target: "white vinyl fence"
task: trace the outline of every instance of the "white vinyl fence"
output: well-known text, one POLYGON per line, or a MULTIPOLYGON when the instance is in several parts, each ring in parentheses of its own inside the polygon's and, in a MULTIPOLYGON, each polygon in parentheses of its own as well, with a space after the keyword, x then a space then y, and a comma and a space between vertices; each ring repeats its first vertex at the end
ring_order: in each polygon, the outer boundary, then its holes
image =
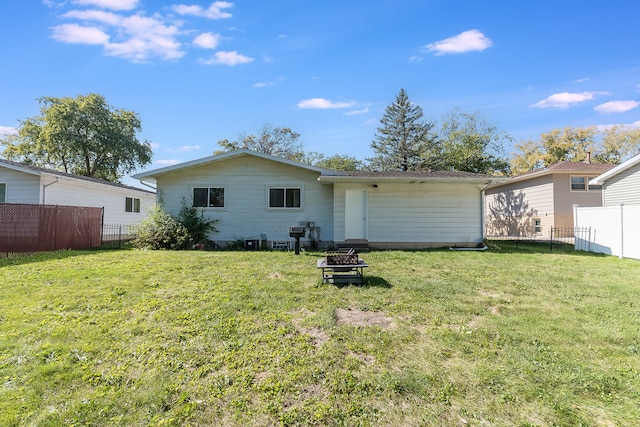
POLYGON ((575 249, 618 256, 628 258, 640 259, 640 205, 619 205, 606 207, 580 207, 574 206, 574 227, 591 227, 590 237, 576 237, 575 249))

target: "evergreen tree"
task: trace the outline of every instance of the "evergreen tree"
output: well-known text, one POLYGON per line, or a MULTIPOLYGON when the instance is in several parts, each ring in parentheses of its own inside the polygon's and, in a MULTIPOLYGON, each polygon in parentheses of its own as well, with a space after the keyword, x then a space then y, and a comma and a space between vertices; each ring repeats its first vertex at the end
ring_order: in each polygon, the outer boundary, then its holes
POLYGON ((421 106, 411 104, 405 90, 401 89, 394 102, 386 108, 380 126, 371 145, 376 155, 368 160, 370 169, 389 171, 414 171, 426 168, 430 168, 435 157, 435 136, 430 133, 435 124, 422 121, 423 113, 421 106))

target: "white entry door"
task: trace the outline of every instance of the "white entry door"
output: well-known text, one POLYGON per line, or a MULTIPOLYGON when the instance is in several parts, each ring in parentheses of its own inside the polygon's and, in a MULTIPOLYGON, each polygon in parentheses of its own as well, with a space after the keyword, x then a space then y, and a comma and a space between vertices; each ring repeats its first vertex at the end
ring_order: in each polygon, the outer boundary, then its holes
POLYGON ((349 239, 358 240, 366 240, 367 236, 367 191, 351 191, 347 190, 345 194, 345 240, 349 239))

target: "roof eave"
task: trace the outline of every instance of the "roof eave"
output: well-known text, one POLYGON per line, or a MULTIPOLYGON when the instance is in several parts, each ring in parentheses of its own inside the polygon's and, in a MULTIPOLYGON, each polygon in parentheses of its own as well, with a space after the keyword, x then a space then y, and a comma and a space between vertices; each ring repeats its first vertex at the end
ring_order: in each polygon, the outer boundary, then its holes
POLYGON ((605 172, 591 180, 589 182, 590 185, 604 185, 604 182, 610 178, 636 165, 640 163, 640 154, 635 156, 611 169, 605 172))

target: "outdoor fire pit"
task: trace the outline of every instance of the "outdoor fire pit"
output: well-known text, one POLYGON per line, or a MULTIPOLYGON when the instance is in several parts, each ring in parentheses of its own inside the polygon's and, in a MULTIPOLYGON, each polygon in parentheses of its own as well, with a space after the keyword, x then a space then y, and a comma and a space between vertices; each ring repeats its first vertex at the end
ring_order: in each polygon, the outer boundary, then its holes
POLYGON ((322 278, 324 283, 343 284, 348 283, 361 284, 363 281, 363 271, 368 265, 361 259, 355 249, 351 249, 340 251, 327 251, 324 258, 317 260, 317 268, 322 270, 322 278))

